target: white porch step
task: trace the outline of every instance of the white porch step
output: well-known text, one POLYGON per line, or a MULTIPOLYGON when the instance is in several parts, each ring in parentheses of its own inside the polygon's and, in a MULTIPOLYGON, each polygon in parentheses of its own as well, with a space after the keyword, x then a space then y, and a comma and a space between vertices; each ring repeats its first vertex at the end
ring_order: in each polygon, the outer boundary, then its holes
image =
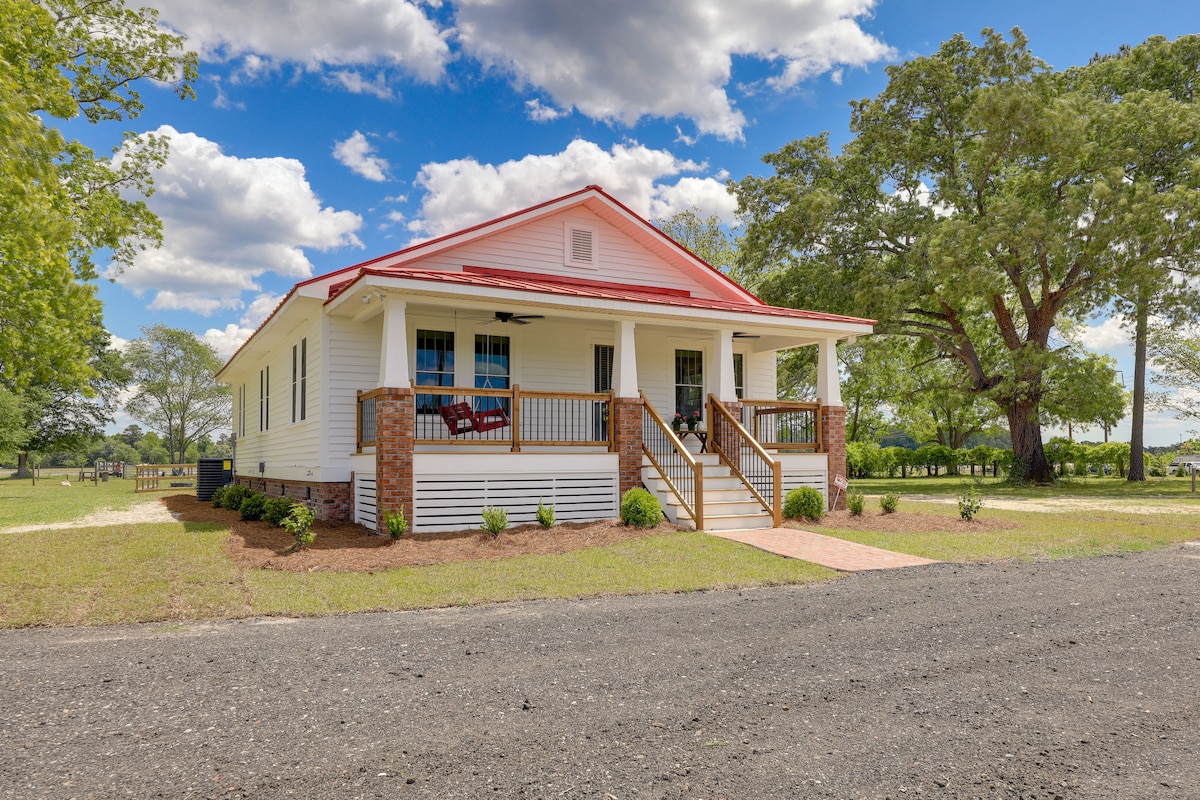
POLYGON ((708 515, 707 510, 704 519, 704 529, 710 531, 720 530, 767 529, 774 527, 773 517, 768 513, 750 514, 708 515))

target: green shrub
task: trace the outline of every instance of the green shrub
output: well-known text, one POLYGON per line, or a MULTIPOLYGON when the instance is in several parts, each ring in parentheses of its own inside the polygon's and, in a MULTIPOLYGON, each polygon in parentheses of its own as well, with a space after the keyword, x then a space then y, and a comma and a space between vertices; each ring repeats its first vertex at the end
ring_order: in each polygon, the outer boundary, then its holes
POLYGON ((825 514, 826 506, 824 497, 820 491, 812 487, 801 487, 789 491, 785 496, 783 510, 784 517, 791 519, 804 519, 816 522, 821 520, 825 514))
POLYGON ((223 486, 215 490, 211 498, 211 503, 214 508, 219 508, 223 507, 223 499, 226 492, 229 487, 223 486))
POLYGON ((408 530, 408 522, 405 516, 404 508, 401 507, 396 510, 385 513, 385 520, 390 536, 393 540, 399 540, 408 530))
POLYGON ((254 492, 244 499, 239 508, 240 516, 243 521, 256 521, 261 519, 266 508, 267 498, 260 494, 254 492))
POLYGON ((899 493, 892 492, 881 496, 880 501, 881 508, 884 514, 888 514, 893 513, 897 510, 900 497, 899 493))
POLYGON ((542 528, 548 529, 554 526, 556 521, 554 505, 546 506, 540 497, 536 514, 537 521, 542 528))
POLYGON ((315 518, 314 512, 304 504, 295 504, 287 516, 282 520, 282 525, 296 541, 295 549, 301 549, 315 540, 315 533, 310 530, 315 518))
POLYGON ((508 520, 507 511, 500 507, 487 506, 482 509, 483 524, 482 527, 492 538, 496 538, 508 525, 508 520))
POLYGON ((1174 474, 1175 477, 1188 477, 1188 473, 1183 464, 1181 462, 1178 466, 1174 474))
POLYGON ((983 505, 983 501, 973 485, 966 493, 958 497, 958 505, 960 516, 963 520, 970 521, 976 516, 983 505))
POLYGON ((256 493, 249 487, 244 485, 236 484, 226 488, 222 498, 222 507, 228 510, 235 511, 239 511, 243 501, 248 497, 256 493))
POLYGON ((851 516, 861 516, 864 510, 865 498, 864 494, 860 491, 854 490, 848 490, 846 497, 847 507, 851 516))
POLYGON ((290 513, 295 503, 289 498, 281 496, 267 499, 265 505, 261 518, 264 521, 276 526, 281 526, 283 521, 290 513))
POLYGON ((629 490, 622 496, 620 510, 622 522, 626 525, 641 528, 652 528, 657 526, 662 520, 664 516, 657 500, 649 491, 641 487, 637 487, 629 490))

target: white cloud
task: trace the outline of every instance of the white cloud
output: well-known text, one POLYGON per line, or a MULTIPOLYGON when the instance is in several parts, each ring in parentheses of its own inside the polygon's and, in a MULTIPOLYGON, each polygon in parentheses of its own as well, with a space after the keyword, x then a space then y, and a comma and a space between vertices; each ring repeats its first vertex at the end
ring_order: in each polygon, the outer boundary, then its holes
POLYGON ((721 180, 709 178, 684 177, 672 186, 661 186, 651 204, 650 219, 666 219, 679 212, 695 208, 703 218, 715 215, 728 224, 732 224, 737 208, 737 201, 721 180))
POLYGON ((592 119, 615 120, 631 126, 642 116, 690 117, 702 132, 733 140, 740 139, 746 120, 727 94, 734 56, 756 58, 782 67, 767 83, 779 92, 841 65, 860 66, 895 55, 892 49, 860 28, 857 19, 869 15, 877 0, 688 0, 666 0, 649 4, 636 0, 601 3, 564 3, 560 0, 459 0, 456 24, 465 51, 482 62, 546 92, 563 109, 575 108, 592 119))
POLYGON ((373 80, 368 80, 358 71, 343 70, 331 73, 326 79, 327 84, 334 85, 356 94, 369 94, 383 100, 387 100, 393 98, 393 90, 387 85, 386 76, 382 73, 378 73, 373 80))
POLYGON ((387 180, 385 172, 389 166, 388 161, 372 154, 376 151, 374 146, 369 143, 365 135, 356 130, 348 139, 336 143, 332 153, 336 160, 360 176, 372 181, 381 182, 387 180))
POLYGON ((1131 339, 1131 332, 1122 325, 1126 321, 1123 316, 1115 315, 1103 320, 1099 325, 1088 325, 1072 332, 1072 336, 1084 346, 1090 350, 1101 352, 1107 352, 1129 344, 1131 339))
POLYGON ((570 112, 542 104, 540 100, 536 98, 526 101, 525 105, 527 118, 539 122, 553 121, 563 117, 568 116, 570 112))
POLYGON ((562 152, 550 155, 531 155, 497 165, 483 164, 470 158, 423 165, 415 181, 426 193, 422 199, 419 217, 409 222, 409 229, 420 235, 438 236, 595 184, 644 217, 697 205, 714 213, 731 214, 736 205, 732 198, 720 199, 725 186, 713 178, 685 178, 674 184, 664 184, 661 179, 685 172, 699 172, 704 165, 678 159, 666 150, 654 150, 635 143, 617 144, 608 151, 589 141, 575 140, 562 152))
POLYGON ((212 345, 222 359, 228 359, 240 348, 275 309, 283 299, 281 295, 267 294, 260 294, 249 306, 238 324, 230 323, 223 328, 210 328, 199 338, 212 345))
POLYGON ((295 63, 314 70, 349 65, 397 66, 430 83, 440 78, 452 54, 445 40, 447 35, 416 3, 403 0, 290 0, 286 3, 250 2, 243 0, 159 0, 156 5, 165 24, 188 35, 188 44, 209 61, 240 62, 239 72, 248 77, 271 71, 282 63, 295 63))
POLYGON ((304 253, 304 247, 325 251, 349 245, 362 247, 355 233, 362 226, 362 219, 352 212, 323 208, 305 178, 305 168, 298 160, 282 158, 241 158, 225 155, 217 144, 192 133, 182 133, 164 125, 153 133, 170 138, 170 154, 166 164, 155 173, 156 193, 146 201, 163 222, 163 247, 139 254, 133 266, 120 273, 108 274, 139 296, 154 291, 151 309, 186 309, 209 315, 217 310, 242 308, 241 293, 258 290, 257 278, 269 271, 298 281, 312 275, 312 266, 304 253))

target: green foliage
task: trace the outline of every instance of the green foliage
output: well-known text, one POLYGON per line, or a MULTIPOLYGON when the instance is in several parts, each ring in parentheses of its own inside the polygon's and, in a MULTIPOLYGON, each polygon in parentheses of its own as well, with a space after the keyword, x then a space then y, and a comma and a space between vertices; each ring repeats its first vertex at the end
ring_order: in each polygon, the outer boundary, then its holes
POLYGON ((654 528, 663 520, 664 516, 657 500, 649 491, 642 487, 634 487, 625 492, 621 500, 620 510, 622 522, 626 525, 641 528, 654 528))
POLYGON ((1200 383, 1200 337, 1187 335, 1182 329, 1159 326, 1152 329, 1149 350, 1155 361, 1154 383, 1170 390, 1150 397, 1150 403, 1155 408, 1175 411, 1178 419, 1200 420, 1200 397, 1194 390, 1200 383))
POLYGON ((790 491, 785 495, 783 507, 783 516, 789 519, 804 519, 817 522, 823 518, 826 508, 825 499, 821 492, 812 487, 800 487, 790 491))
POLYGON ((228 510, 235 511, 239 511, 243 501, 255 493, 250 487, 240 484, 235 484, 226 488, 222 498, 222 507, 228 510))
POLYGON ((103 249, 117 268, 129 265, 138 251, 161 240, 160 223, 137 196, 150 194, 152 169, 166 158, 166 143, 157 137, 126 135, 119 158, 101 158, 80 142, 67 140, 54 124, 81 116, 92 123, 136 118, 143 107, 136 87, 152 80, 172 85, 180 96, 193 97, 191 84, 196 78, 197 55, 183 51, 184 38, 159 28, 153 9, 130 9, 118 0, 40 0, 0 0, 0 201, 4 222, 0 229, 0 259, 6 278, 0 282, 0 384, 21 393, 31 385, 52 385, 83 392, 96 374, 89 361, 90 343, 100 323, 100 304, 91 281, 97 277, 92 253, 103 249))
POLYGON ((216 488, 211 498, 211 503, 214 508, 223 508, 224 496, 230 487, 226 486, 216 488))
POLYGON ((968 521, 973 520, 983 506, 983 501, 978 492, 976 487, 972 486, 963 494, 958 497, 957 501, 960 518, 968 521))
POLYGON ((847 507, 851 516, 862 516, 865 504, 865 496, 863 492, 852 489, 847 491, 846 497, 847 507))
POLYGON ((394 540, 400 539, 408 530, 408 525, 403 506, 397 509, 385 513, 385 522, 389 532, 390 537, 394 540))
POLYGON ((294 505, 290 512, 282 521, 282 525, 296 541, 295 548, 301 549, 315 540, 315 533, 310 529, 315 519, 315 513, 305 505, 299 503, 294 505))
POLYGON ((890 492, 880 496, 880 506, 883 513, 888 514, 893 513, 897 510, 900 498, 899 493, 890 492))
POLYGON ((257 521, 261 519, 266 507, 267 499, 261 494, 254 492, 243 500, 239 508, 240 516, 243 521, 257 521))
POLYGON ((555 515, 555 510, 553 505, 548 506, 544 505, 540 497, 536 513, 536 518, 540 526, 545 529, 552 528, 555 524, 556 520, 555 515))
POLYGON ((498 507, 487 506, 482 509, 483 526, 481 527, 493 538, 497 537, 508 525, 508 517, 507 512, 504 508, 498 507))
MULTIPOLYGON (((1160 262, 1195 267, 1200 231, 1200 171, 1194 167, 1195 131, 1200 129, 1200 104, 1164 93, 1139 91, 1138 76, 1122 95, 1098 91, 1092 68, 1058 74, 1029 51, 1025 35, 1015 28, 1008 38, 988 28, 977 45, 958 34, 932 55, 888 67, 889 85, 875 97, 852 103, 852 139, 834 154, 827 134, 793 142, 764 158, 774 174, 748 177, 734 187, 746 230, 739 249, 739 270, 754 279, 751 287, 770 302, 877 318, 881 331, 923 339, 931 350, 958 363, 968 392, 993 401, 1005 411, 1016 457, 1010 474, 1037 484, 1054 478, 1042 451, 1038 407, 1048 391, 1050 370, 1065 369, 1069 353, 1052 345, 1050 335, 1060 321, 1082 318, 1129 291, 1134 278, 1161 288, 1170 282, 1160 262)), ((1193 71, 1179 85, 1195 85, 1193 71)))
POLYGON ((281 526, 284 519, 290 514, 292 509, 296 505, 294 501, 289 498, 283 496, 267 498, 261 516, 261 520, 275 526, 281 526))
POLYGON ((223 364, 211 345, 200 340, 193 332, 157 324, 142 329, 142 337, 129 343, 124 355, 139 390, 126 402, 126 410, 130 415, 163 434, 172 460, 183 457, 189 446, 200 437, 229 424, 232 400, 232 387, 215 383, 215 374, 223 364))
POLYGON ((726 230, 720 218, 714 215, 702 219, 700 209, 694 206, 663 219, 655 219, 654 224, 664 233, 702 259, 723 272, 728 272, 736 260, 736 245, 734 239, 726 230))

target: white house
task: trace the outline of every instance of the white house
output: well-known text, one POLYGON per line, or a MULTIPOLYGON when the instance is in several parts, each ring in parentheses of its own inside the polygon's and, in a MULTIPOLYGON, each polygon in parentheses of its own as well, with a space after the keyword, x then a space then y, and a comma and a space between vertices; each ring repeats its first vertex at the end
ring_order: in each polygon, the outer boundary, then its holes
POLYGON ((793 485, 811 484, 827 492, 835 474, 845 472, 844 421, 838 378, 835 342, 871 332, 871 320, 768 306, 593 185, 570 195, 298 284, 217 376, 233 387, 237 480, 265 491, 311 501, 321 518, 353 520, 382 532, 384 511, 403 507, 415 531, 478 527, 482 506, 503 506, 513 522, 531 520, 539 501, 554 505, 560 521, 616 517, 620 493, 642 483, 656 492, 671 518, 708 528, 768 526, 778 521, 782 493, 793 485), (776 399, 776 353, 794 347, 817 347, 819 364, 818 403, 781 402, 776 399), (676 413, 700 418, 695 433, 670 427, 676 413))

